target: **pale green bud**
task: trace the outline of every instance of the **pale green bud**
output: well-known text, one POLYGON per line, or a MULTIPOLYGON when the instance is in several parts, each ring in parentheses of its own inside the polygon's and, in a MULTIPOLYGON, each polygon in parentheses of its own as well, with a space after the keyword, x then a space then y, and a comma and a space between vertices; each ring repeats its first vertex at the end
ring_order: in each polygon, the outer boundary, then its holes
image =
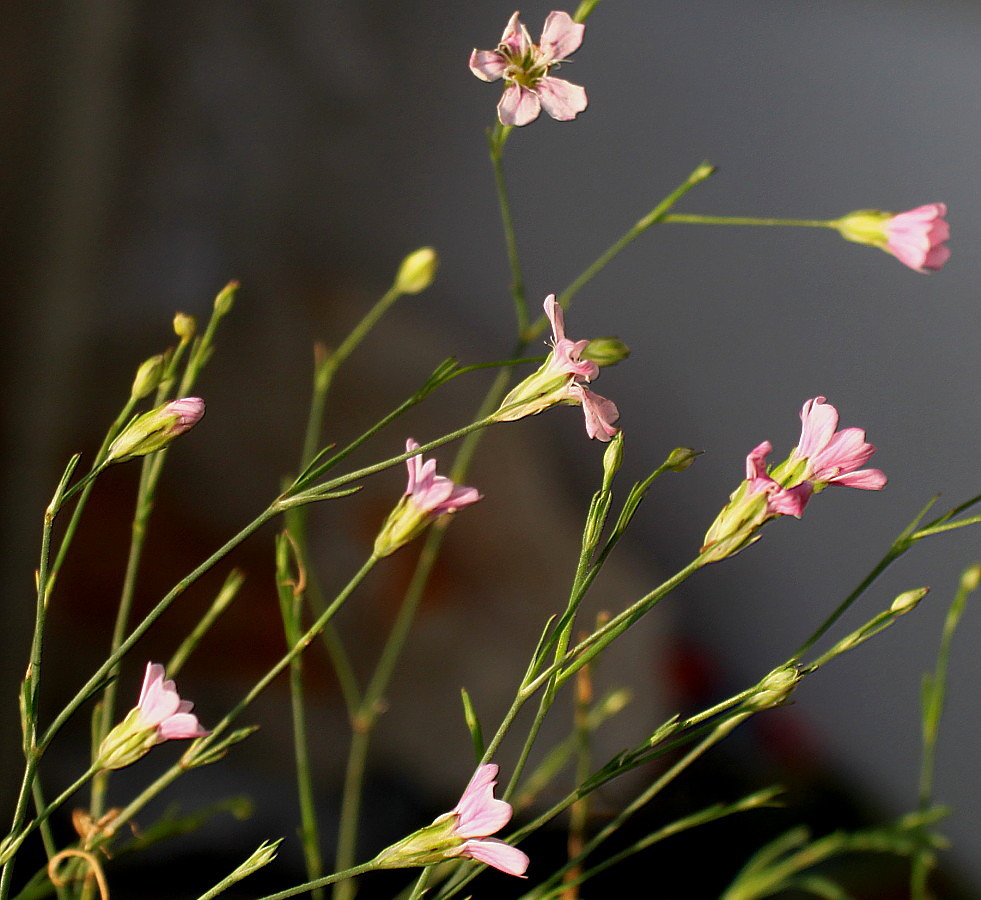
POLYGON ((966 592, 971 592, 977 589, 981 579, 981 565, 976 564, 965 570, 961 577, 960 584, 961 589, 966 592))
POLYGON ((682 472, 688 469, 693 463, 695 459, 702 451, 681 447, 673 450, 666 461, 666 466, 674 472, 682 472))
POLYGON ((755 693, 745 700, 745 706, 754 710, 762 710, 786 704, 801 678, 800 672, 796 665, 790 664, 778 668, 769 673, 758 685, 755 693))
POLYGON ((131 390, 131 399, 135 401, 146 397, 158 387, 164 372, 165 364, 165 359, 163 355, 156 355, 143 362, 138 369, 131 390))
POLYGON ((580 359, 592 361, 601 368, 615 365, 629 356, 631 351, 625 343, 614 337, 592 339, 580 355, 580 359))
POLYGON ((417 294, 429 287, 434 279, 438 266, 438 257, 436 251, 431 247, 423 247, 406 256, 399 269, 395 283, 395 289, 402 294, 417 294))
POLYGON ((214 310, 216 315, 223 316, 230 312, 234 302, 235 296, 239 287, 239 282, 235 281, 230 281, 219 293, 216 297, 214 303, 214 310))
POLYGON ((193 338, 196 332, 196 320, 193 316, 179 312, 174 317, 173 325, 175 333, 181 340, 182 343, 185 343, 193 338))
POLYGON ((904 614, 914 609, 930 590, 927 586, 919 589, 910 590, 902 593, 895 598, 890 607, 890 611, 897 614, 904 614))
POLYGON ((604 486, 609 485, 615 475, 621 467, 623 459, 623 432, 621 431, 614 436, 605 449, 603 457, 604 481, 604 486))
POLYGON ((128 766, 142 758, 159 741, 156 724, 148 724, 141 711, 138 707, 131 710, 124 719, 107 734, 100 745, 95 763, 102 769, 113 770, 128 766))

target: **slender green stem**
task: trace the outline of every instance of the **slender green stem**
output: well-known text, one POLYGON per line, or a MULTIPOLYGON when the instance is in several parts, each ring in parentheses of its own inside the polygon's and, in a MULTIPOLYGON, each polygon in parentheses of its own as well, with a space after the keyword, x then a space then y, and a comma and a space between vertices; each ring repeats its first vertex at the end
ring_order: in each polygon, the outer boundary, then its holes
POLYGON ((488 133, 489 148, 504 233, 511 279, 509 288, 514 302, 518 334, 525 334, 528 322, 528 308, 524 282, 517 245, 515 228, 502 165, 505 142, 511 131, 510 127, 496 123, 488 133))
POLYGON ((370 861, 310 882, 273 894, 265 895, 257 900, 283 900, 309 892, 315 889, 358 876, 379 868, 374 861, 370 861))
POLYGON ((719 216, 711 215, 688 214, 670 214, 663 217, 662 221, 666 224, 693 224, 716 225, 757 226, 822 227, 836 229, 838 223, 834 220, 822 220, 719 216))
MULTIPOLYGON (((10 861, 25 839, 38 828, 67 800, 89 780, 93 777, 98 770, 95 766, 92 766, 54 800, 45 807, 25 826, 18 831, 16 835, 12 834, 2 847, 2 859, 6 864, 10 861)), ((7 871, 12 867, 8 866, 7 871)))

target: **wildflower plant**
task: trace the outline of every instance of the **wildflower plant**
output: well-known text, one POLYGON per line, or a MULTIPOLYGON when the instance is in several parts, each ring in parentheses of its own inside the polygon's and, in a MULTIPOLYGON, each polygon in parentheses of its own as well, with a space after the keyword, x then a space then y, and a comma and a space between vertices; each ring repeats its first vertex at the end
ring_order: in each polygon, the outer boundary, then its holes
MULTIPOLYGON (((220 883, 194 887, 200 900, 217 896, 260 869, 274 871, 280 842, 298 841, 306 872, 301 882, 281 872, 281 887, 262 900, 308 895, 348 900, 375 870, 405 870, 401 896, 437 898, 495 895, 474 882, 488 867, 518 879, 528 898, 577 897, 582 886, 621 861, 685 831, 776 803, 776 787, 723 799, 614 850, 611 838, 746 721, 792 702, 802 682, 914 611, 928 591, 917 585, 894 599, 877 598, 880 611, 818 653, 812 648, 835 629, 860 596, 874 592, 879 573, 927 539, 981 522, 970 499, 925 523, 925 509, 798 648, 775 648, 753 682, 723 701, 684 717, 675 715, 611 759, 594 759, 593 738, 611 716, 629 709, 626 689, 594 702, 589 691, 591 670, 602 655, 619 653, 619 639, 703 568, 751 548, 772 520, 801 516, 815 495, 836 484, 875 492, 887 487, 884 472, 867 466, 876 449, 858 427, 838 429, 838 410, 819 394, 803 403, 800 442, 780 464, 769 466, 772 444, 764 440, 747 455, 745 474, 685 565, 640 596, 604 595, 605 614, 590 622, 580 608, 656 481, 692 470, 700 451, 680 446, 629 489, 618 483, 632 414, 591 389, 604 368, 626 361, 630 348, 617 339, 567 337, 565 313, 583 291, 603 295, 602 273, 628 245, 655 228, 675 224, 832 228, 851 241, 882 248, 916 271, 938 271, 949 258, 945 204, 935 203, 899 215, 865 210, 836 219, 787 219, 683 213, 674 209, 715 171, 704 162, 610 247, 599 251, 567 288, 544 299, 544 316, 534 319, 538 301, 526 295, 504 168, 504 154, 517 126, 529 125, 541 111, 567 124, 587 107, 585 90, 552 74, 585 40, 585 22, 600 0, 587 0, 574 12, 552 11, 537 45, 514 12, 496 49, 472 51, 468 66, 483 81, 504 80, 504 91, 488 134, 491 168, 497 186, 517 329, 514 354, 463 366, 451 358, 366 432, 339 447, 323 438, 323 413, 336 374, 395 301, 424 292, 438 275, 438 251, 428 246, 409 254, 395 270, 390 287, 347 336, 316 352, 309 416, 296 470, 259 515, 228 538, 139 617, 134 612, 134 587, 142 565, 146 529, 169 452, 179 452, 192 426, 195 440, 209 440, 204 401, 191 392, 213 352, 217 329, 236 303, 237 283, 219 292, 204 329, 183 312, 173 320, 176 345, 138 365, 132 386, 98 450, 71 457, 45 511, 36 580, 35 620, 19 699, 24 768, 0 854, 0 897, 108 898, 115 849, 139 816, 145 844, 190 827, 186 822, 146 822, 153 801, 193 768, 203 777, 256 731, 252 703, 282 675, 289 683, 300 824, 295 836, 272 834, 220 883), (359 843, 365 781, 382 711, 453 515, 491 496, 467 485, 469 465, 487 428, 521 422, 567 404, 582 408, 587 438, 602 442, 602 479, 585 507, 581 544, 554 548, 555 560, 567 553, 572 580, 568 598, 542 597, 538 633, 526 636, 534 648, 523 670, 513 673, 514 697, 500 720, 482 719, 464 688, 459 739, 433 748, 434 756, 464 758, 474 774, 452 809, 381 849, 359 843), (271 551, 285 647, 277 660, 226 710, 204 701, 198 714, 165 675, 180 672, 181 688, 201 698, 205 670, 197 666, 211 628, 235 601, 243 578, 232 569, 209 609, 178 642, 167 667, 144 659, 139 643, 186 591, 272 520, 282 527, 271 551), (70 591, 59 576, 83 522, 83 510, 108 465, 129 463, 138 486, 122 593, 103 661, 50 718, 42 716, 47 612, 70 591), (310 543, 309 505, 344 499, 354 505, 365 482, 406 464, 408 484, 341 588, 326 593, 310 543), (329 786, 311 764, 303 659, 322 653, 342 684, 351 733, 315 736, 347 760, 337 821, 315 799, 329 786), (335 619, 342 608, 357 606, 365 580, 395 552, 419 538, 406 591, 392 599, 398 611, 376 660, 349 646, 335 619), (443 386, 491 368, 498 372, 471 421, 446 422, 444 432, 422 444, 404 434, 402 415, 421 402, 437 403, 443 386), (70 720, 91 715, 91 761, 67 787, 52 795, 47 754, 70 720), (108 806, 113 772, 125 766, 136 776, 159 744, 179 741, 180 758, 121 806, 108 806), (593 816, 593 793, 632 772, 633 797, 611 814, 593 816), (577 709, 567 743, 543 748, 543 724, 562 715, 557 699, 573 692, 577 709), (559 861, 537 858, 526 839, 545 827, 568 832, 568 853, 559 861), (122 715, 116 693, 146 667, 137 705, 122 715), (76 839, 54 826, 74 806, 76 839), (31 873, 25 846, 46 856, 46 865, 31 873), (371 671, 362 681, 348 662, 355 651, 371 671), (547 327, 552 333, 545 356, 534 354, 547 327), (352 465, 354 451, 374 454, 368 463, 352 465), (436 475, 436 450, 448 475, 436 475)), ((932 802, 932 771, 953 630, 979 581, 977 565, 967 569, 948 619, 937 668, 924 691, 924 758, 918 807, 894 823, 815 839, 799 828, 760 850, 733 877, 724 898, 746 900, 796 888, 823 896, 845 896, 845 889, 810 871, 813 862, 844 854, 893 853, 910 859, 912 896, 926 899, 941 840, 934 827, 943 813, 932 802)), ((644 360, 632 359, 622 369, 646 380, 644 360)))

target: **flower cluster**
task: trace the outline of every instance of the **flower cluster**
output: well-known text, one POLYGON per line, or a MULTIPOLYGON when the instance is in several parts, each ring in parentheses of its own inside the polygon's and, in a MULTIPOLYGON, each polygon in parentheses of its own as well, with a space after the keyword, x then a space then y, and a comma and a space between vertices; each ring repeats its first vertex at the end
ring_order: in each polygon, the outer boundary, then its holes
POLYGON ((431 865, 449 859, 463 857, 476 860, 508 874, 523 877, 529 863, 528 855, 501 840, 490 837, 510 821, 513 811, 510 804, 494 797, 498 765, 485 764, 478 767, 459 801, 453 810, 440 816, 432 823, 381 852, 375 861, 379 868, 400 868, 431 865))
POLYGON ((613 424, 619 417, 618 409, 613 402, 589 390, 585 385, 598 377, 600 366, 584 355, 591 342, 587 340, 573 341, 565 336, 563 311, 556 301, 555 296, 550 294, 544 301, 544 308, 553 330, 552 351, 538 370, 515 387, 505 398, 493 418, 500 422, 516 420, 539 413, 558 404, 580 405, 584 413, 586 430, 589 437, 607 442, 619 431, 613 424))
POLYGON ((96 761, 102 769, 118 769, 129 765, 144 756, 154 745, 170 740, 203 737, 211 733, 202 728, 196 716, 191 712, 194 703, 181 699, 172 680, 165 680, 165 668, 160 664, 148 663, 138 702, 125 718, 108 733, 100 745, 96 761))
POLYGON ((950 228, 945 219, 947 208, 943 202, 925 205, 902 213, 891 213, 878 210, 861 210, 848 214, 834 223, 843 237, 849 240, 878 247, 891 254, 907 266, 921 273, 940 270, 950 257, 951 253, 945 242, 950 238, 950 228))
MULTIPOLYGON (((451 514, 483 498, 475 488, 457 485, 450 479, 436 474, 436 461, 432 459, 425 462, 420 454, 407 459, 408 481, 406 490, 398 504, 389 515, 375 540, 374 554, 378 559, 390 555, 415 538, 435 519, 451 514)), ((411 453, 421 446, 410 437, 406 442, 406 452, 411 453)))
POLYGON ((879 469, 861 469, 875 452, 875 447, 865 441, 865 432, 857 427, 837 431, 839 416, 835 408, 820 396, 806 402, 801 410, 802 430, 799 443, 783 463, 768 472, 766 459, 773 448, 769 442, 760 443, 746 458, 746 476, 707 532, 701 551, 704 562, 718 561, 740 551, 759 538, 758 530, 767 521, 781 515, 800 517, 811 496, 834 484, 869 490, 881 490, 888 479, 879 469))
POLYGON ((473 50, 470 59, 470 69, 479 79, 490 82, 503 78, 507 85, 497 108, 500 122, 507 126, 523 126, 535 120, 543 107, 552 118, 561 121, 572 120, 587 107, 586 93, 582 87, 551 76, 550 71, 580 47, 585 26, 577 23, 566 12, 554 11, 547 17, 539 45, 533 43, 526 28, 520 21, 518 12, 513 13, 496 50, 473 50))

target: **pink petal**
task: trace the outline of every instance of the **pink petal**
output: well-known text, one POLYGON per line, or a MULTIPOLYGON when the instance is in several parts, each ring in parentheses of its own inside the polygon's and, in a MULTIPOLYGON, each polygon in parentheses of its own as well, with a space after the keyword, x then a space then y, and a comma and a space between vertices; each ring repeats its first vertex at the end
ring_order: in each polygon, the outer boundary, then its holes
POLYGON ((949 259, 951 255, 950 249, 945 244, 932 247, 924 260, 921 268, 935 271, 939 271, 949 259))
POLYGON ((188 712, 184 712, 170 716, 158 725, 158 736, 160 740, 183 739, 202 737, 211 733, 202 728, 196 716, 188 712))
POLYGON ((506 47, 512 57, 523 57, 534 45, 526 28, 520 21, 517 10, 511 17, 502 35, 500 44, 506 47))
POLYGON ((177 712, 180 704, 180 698, 172 680, 164 680, 158 679, 151 681, 139 706, 141 713, 141 719, 148 725, 156 725, 177 712))
POLYGON ((555 344, 561 341, 565 338, 564 325, 564 316, 563 309, 557 302, 554 294, 549 294, 545 299, 543 304, 545 313, 552 327, 553 337, 555 344))
MULTIPOLYGON (((408 472, 408 482, 405 494, 411 494, 414 492, 417 482, 421 481, 423 462, 421 455, 417 455, 406 460, 408 472)), ((420 445, 410 437, 406 442, 406 452, 411 452, 418 449, 420 445)))
POLYGON ((165 670, 162 664, 148 663, 145 671, 145 675, 137 705, 142 707, 152 685, 163 680, 165 674, 165 670))
POLYGON ((487 82, 492 82, 501 78, 508 64, 504 56, 497 51, 479 50, 475 49, 470 56, 469 67, 475 76, 487 82))
POLYGON ((478 767, 459 802, 453 811, 459 818, 454 832, 461 838, 482 838, 492 834, 504 827, 511 820, 512 808, 506 801, 495 799, 493 795, 498 767, 493 764, 486 764, 478 767))
POLYGON ((552 118, 559 121, 568 121, 573 119, 587 107, 587 97, 584 88, 561 79, 548 76, 543 78, 535 87, 541 105, 552 118))
POLYGON ((894 215, 886 224, 887 248, 897 259, 917 271, 924 272, 927 268, 937 270, 949 259, 950 250, 942 245, 950 236, 949 224, 944 219, 947 209, 945 204, 938 203, 922 206, 912 210, 894 215))
POLYGON ((535 120, 540 113, 541 105, 536 93, 516 83, 510 83, 505 90, 497 107, 499 120, 505 125, 521 127, 535 120))
POLYGON ((865 431, 859 428, 847 428, 835 434, 824 448, 808 458, 808 478, 817 481, 826 481, 833 477, 851 472, 863 466, 875 452, 876 448, 865 440, 865 431))
POLYGON ((575 23, 568 13, 561 11, 552 11, 546 19, 540 43, 541 50, 552 60, 563 60, 577 50, 582 43, 585 24, 575 23))
POLYGON ((806 402, 803 406, 800 415, 802 422, 802 432, 797 448, 797 456, 809 458, 826 446, 831 439, 836 429, 839 417, 835 407, 826 403, 826 397, 820 396, 806 402))
POLYGON ((807 503, 813 492, 813 486, 811 482, 806 481, 790 489, 777 488, 767 500, 767 509, 768 513, 794 516, 800 518, 807 503))
POLYGON ((888 481, 887 477, 881 470, 873 469, 866 469, 844 474, 830 479, 832 483, 868 490, 882 490, 888 481))
POLYGON ((582 406, 585 419, 585 425, 588 437, 603 442, 609 442, 619 429, 612 425, 619 417, 618 409, 612 401, 590 391, 580 384, 572 384, 569 388, 570 394, 578 399, 582 406))
POLYGON ((485 838, 481 840, 469 840, 461 848, 460 855, 477 860, 508 874, 520 877, 524 877, 530 861, 527 855, 520 850, 502 841, 491 838, 485 838))
POLYGON ((772 444, 768 441, 764 441, 748 454, 746 460, 746 479, 752 481, 759 478, 768 478, 766 471, 766 458, 772 450, 772 444))

